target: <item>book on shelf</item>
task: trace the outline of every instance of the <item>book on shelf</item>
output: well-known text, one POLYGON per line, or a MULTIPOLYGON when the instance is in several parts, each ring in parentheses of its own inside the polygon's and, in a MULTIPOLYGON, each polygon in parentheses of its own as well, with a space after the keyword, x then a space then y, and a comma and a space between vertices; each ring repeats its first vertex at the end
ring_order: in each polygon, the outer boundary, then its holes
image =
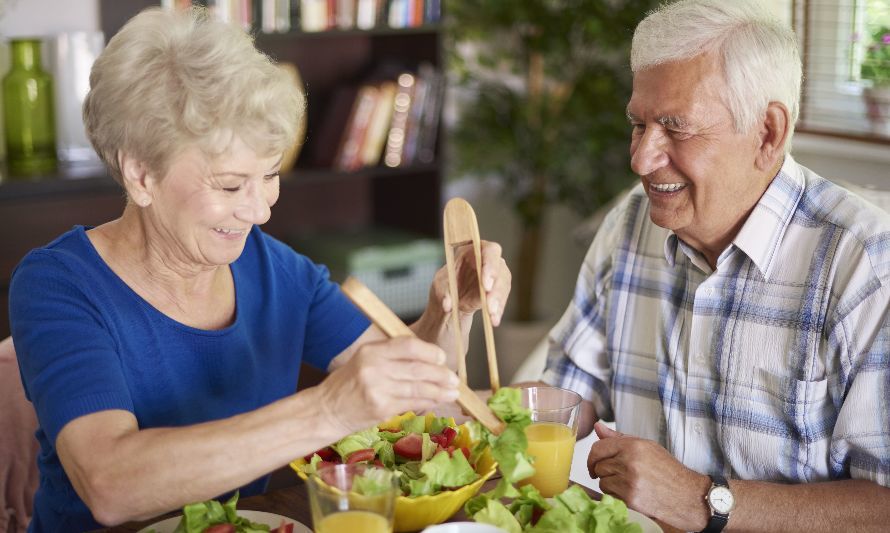
POLYGON ((238 25, 247 31, 255 28, 264 33, 284 33, 296 29, 306 32, 319 32, 333 29, 346 30, 355 28, 367 30, 383 27, 399 29, 416 27, 439 22, 441 13, 441 0, 161 0, 161 6, 170 9, 183 9, 195 4, 207 6, 220 20, 238 25))
POLYGON ((305 32, 318 32, 327 30, 329 26, 328 21, 328 0, 301 0, 301 29, 305 32))
POLYGON ((379 84, 377 101, 368 126, 361 150, 361 166, 366 167, 378 165, 383 151, 394 110, 397 91, 397 84, 392 81, 384 81, 379 84))
POLYGON ((325 118, 317 129, 310 128, 306 160, 314 167, 329 167, 346 172, 382 165, 393 168, 410 166, 419 162, 428 164, 434 160, 436 137, 441 109, 442 87, 442 75, 430 64, 424 62, 416 72, 402 71, 396 78, 370 81, 357 86, 345 85, 334 90, 321 115, 325 118))
POLYGON ((412 154, 412 162, 429 163, 434 162, 439 125, 444 98, 445 84, 444 74, 428 64, 423 64, 419 70, 419 76, 423 81, 426 92, 419 126, 416 133, 416 147, 412 154))
POLYGON ((415 76, 411 73, 406 72, 398 75, 398 91, 395 98, 391 124, 388 133, 384 156, 384 164, 389 167, 397 167, 402 166, 402 159, 405 141, 406 128, 411 107, 415 84, 415 76))
POLYGON ((354 171, 362 168, 361 152, 366 135, 379 95, 378 86, 369 84, 361 86, 352 108, 335 160, 335 169, 343 171, 354 171))
POLYGON ((358 85, 343 85, 334 89, 326 104, 322 115, 324 118, 316 128, 310 121, 306 147, 306 160, 312 166, 322 168, 333 168, 336 160, 343 133, 348 128, 352 108, 358 93, 358 85))

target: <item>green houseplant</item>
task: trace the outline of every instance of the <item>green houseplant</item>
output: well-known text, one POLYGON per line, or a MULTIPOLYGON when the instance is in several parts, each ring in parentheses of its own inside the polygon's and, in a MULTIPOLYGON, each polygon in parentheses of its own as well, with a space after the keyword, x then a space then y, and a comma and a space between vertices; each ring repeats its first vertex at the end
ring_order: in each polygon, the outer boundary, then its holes
POLYGON ((632 182, 628 151, 630 133, 624 111, 631 92, 629 50, 634 27, 657 2, 650 0, 464 0, 450 4, 446 14, 451 70, 463 95, 459 116, 449 138, 454 152, 453 175, 496 176, 503 197, 509 201, 520 224, 518 261, 514 263, 515 321, 526 321, 537 318, 533 291, 542 243, 542 227, 548 207, 559 202, 584 215, 591 213, 632 182))
POLYGON ((866 49, 860 72, 861 80, 866 80, 871 83, 862 90, 873 133, 890 137, 890 28, 884 26, 877 29, 872 35, 871 40, 866 49))

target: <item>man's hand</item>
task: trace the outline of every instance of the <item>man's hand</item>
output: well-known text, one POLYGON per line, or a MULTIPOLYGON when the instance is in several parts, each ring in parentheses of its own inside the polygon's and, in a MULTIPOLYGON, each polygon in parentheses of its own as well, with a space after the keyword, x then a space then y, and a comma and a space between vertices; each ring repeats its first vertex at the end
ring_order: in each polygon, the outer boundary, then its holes
POLYGON ((664 448, 652 441, 624 435, 609 428, 602 423, 598 423, 593 427, 600 439, 592 445, 588 458, 588 469, 592 478, 600 478, 600 488, 603 492, 622 499, 630 508, 686 531, 699 531, 706 526, 710 513, 704 498, 710 485, 710 478, 686 467, 678 461, 664 448))

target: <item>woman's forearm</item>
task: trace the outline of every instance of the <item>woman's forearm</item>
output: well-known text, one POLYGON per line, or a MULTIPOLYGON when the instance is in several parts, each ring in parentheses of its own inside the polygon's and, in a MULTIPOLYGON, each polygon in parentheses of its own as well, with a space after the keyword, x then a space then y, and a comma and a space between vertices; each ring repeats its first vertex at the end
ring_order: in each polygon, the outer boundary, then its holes
POLYGON ((75 420, 64 428, 57 441, 60 458, 79 495, 87 504, 98 521, 110 525, 132 520, 146 519, 196 501, 202 501, 248 483, 293 460, 346 436, 324 409, 325 402, 318 388, 311 388, 252 412, 217 421, 179 428, 138 429, 131 414, 121 411, 105 411, 75 420))

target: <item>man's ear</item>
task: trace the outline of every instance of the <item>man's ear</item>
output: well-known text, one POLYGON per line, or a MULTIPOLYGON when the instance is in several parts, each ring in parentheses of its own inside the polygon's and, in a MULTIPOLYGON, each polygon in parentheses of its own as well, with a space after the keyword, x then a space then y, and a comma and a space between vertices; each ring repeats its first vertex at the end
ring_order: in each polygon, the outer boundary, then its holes
POLYGON ((758 135, 757 155, 755 161, 756 167, 762 171, 767 171, 775 167, 784 155, 784 150, 791 127, 791 119, 790 114, 786 106, 779 102, 769 102, 758 135))
POLYGON ((142 207, 146 207, 151 204, 154 181, 153 176, 146 165, 140 160, 132 156, 125 152, 118 152, 118 163, 121 171, 123 184, 126 190, 128 198, 136 204, 142 207))

